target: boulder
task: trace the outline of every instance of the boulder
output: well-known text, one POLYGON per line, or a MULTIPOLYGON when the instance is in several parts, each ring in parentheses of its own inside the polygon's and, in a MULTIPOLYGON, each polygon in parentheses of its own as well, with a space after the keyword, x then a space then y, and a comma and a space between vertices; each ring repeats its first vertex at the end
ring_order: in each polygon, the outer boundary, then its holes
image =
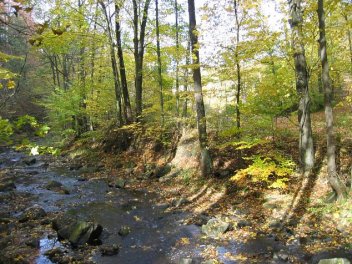
POLYGON ((348 259, 344 258, 333 258, 329 259, 322 259, 317 263, 320 264, 350 264, 350 261, 348 259))
POLYGON ((203 225, 201 229, 203 233, 210 237, 214 238, 218 237, 227 231, 229 230, 230 224, 226 222, 221 220, 222 219, 213 218, 208 221, 206 225, 203 225))
POLYGON ((60 239, 66 239, 74 246, 86 244, 86 243, 91 244, 96 244, 101 234, 103 229, 101 225, 92 222, 80 221, 75 221, 75 222, 58 230, 57 232, 60 239))
POLYGON ((37 205, 34 205, 26 210, 25 212, 21 214, 19 218, 19 222, 23 223, 29 220, 37 220, 46 216, 47 215, 44 209, 41 207, 37 205))

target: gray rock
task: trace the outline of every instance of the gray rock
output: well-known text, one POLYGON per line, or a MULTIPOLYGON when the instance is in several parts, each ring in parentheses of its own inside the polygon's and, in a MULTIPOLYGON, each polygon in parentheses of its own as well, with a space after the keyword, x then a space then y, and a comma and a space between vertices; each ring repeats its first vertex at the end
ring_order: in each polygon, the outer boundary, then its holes
POLYGON ((100 247, 100 251, 102 256, 113 256, 119 253, 119 246, 115 244, 111 244, 113 245, 103 245, 100 247))
POLYGON ((350 264, 350 261, 348 259, 344 258, 333 258, 329 259, 324 259, 320 260, 318 264, 350 264))
POLYGON ((37 220, 46 216, 47 215, 44 209, 37 205, 34 205, 26 210, 25 212, 21 214, 19 218, 19 222, 23 223, 30 220, 37 220))
POLYGON ((230 224, 226 222, 219 219, 213 218, 214 219, 210 219, 206 225, 203 225, 201 229, 203 233, 210 237, 218 237, 224 233, 229 229, 230 225, 230 224))

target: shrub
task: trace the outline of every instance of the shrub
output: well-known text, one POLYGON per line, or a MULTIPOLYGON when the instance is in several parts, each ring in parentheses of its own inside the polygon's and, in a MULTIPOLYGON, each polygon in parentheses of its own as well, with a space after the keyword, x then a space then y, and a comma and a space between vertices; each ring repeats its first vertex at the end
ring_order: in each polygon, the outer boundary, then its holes
POLYGON ((269 184, 269 188, 274 188, 283 189, 287 187, 286 182, 290 179, 287 177, 294 172, 295 164, 292 160, 284 157, 279 154, 275 154, 270 157, 269 156, 255 155, 247 159, 254 161, 251 165, 244 169, 239 170, 232 178, 231 176, 231 181, 238 182, 243 182, 248 176, 252 182, 261 182, 267 184, 269 184))
POLYGON ((11 123, 6 119, 2 119, 0 116, 0 144, 9 143, 10 141, 10 137, 12 136, 13 132, 13 127, 11 123))

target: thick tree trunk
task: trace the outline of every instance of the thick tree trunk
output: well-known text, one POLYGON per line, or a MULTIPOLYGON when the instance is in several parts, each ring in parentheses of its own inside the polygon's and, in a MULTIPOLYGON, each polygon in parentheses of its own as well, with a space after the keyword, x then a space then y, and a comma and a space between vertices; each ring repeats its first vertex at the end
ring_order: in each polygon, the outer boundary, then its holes
POLYGON ((120 8, 116 1, 115 4, 115 24, 116 32, 117 50, 120 67, 120 71, 121 85, 124 103, 125 114, 126 118, 126 122, 127 124, 132 122, 133 121, 131 104, 130 101, 127 82, 126 72, 123 54, 121 36, 120 15, 119 17, 120 12, 120 8))
POLYGON ((302 26, 303 18, 302 20, 301 0, 289 0, 290 16, 290 23, 292 30, 292 44, 294 53, 294 57, 296 78, 296 89, 300 99, 298 112, 299 132, 299 148, 301 168, 302 168, 304 172, 308 172, 314 167, 314 150, 312 134, 310 111, 310 100, 308 88, 308 76, 306 60, 304 46, 302 42, 303 40, 302 26))
POLYGON ((194 0, 188 0, 189 22, 189 32, 192 46, 193 62, 193 73, 194 89, 196 106, 197 118, 198 133, 201 151, 201 161, 200 163, 202 176, 210 175, 212 172, 212 160, 208 148, 207 136, 206 125, 206 120, 205 109, 203 99, 201 79, 200 63, 199 56, 199 49, 198 36, 196 30, 196 21, 194 0))
POLYGON ((333 129, 334 128, 333 121, 332 94, 331 80, 330 80, 328 59, 327 54, 327 49, 325 29, 325 20, 324 5, 323 0, 318 0, 318 11, 319 28, 320 36, 319 38, 320 56, 322 68, 322 82, 324 93, 325 114, 326 120, 327 151, 327 165, 328 179, 330 184, 337 195, 338 199, 344 198, 347 194, 346 187, 343 183, 339 178, 337 173, 336 164, 336 147, 334 134, 333 129))
POLYGON ((134 31, 134 47, 135 69, 135 78, 136 108, 135 113, 136 111, 136 117, 138 121, 141 117, 142 111, 142 105, 143 101, 142 98, 143 86, 142 88, 143 80, 143 66, 145 38, 145 33, 149 7, 151 0, 146 0, 144 6, 141 25, 139 30, 139 24, 138 5, 136 0, 133 0, 133 11, 134 15, 133 19, 134 31))
POLYGON ((159 15, 158 0, 155 0, 156 22, 156 32, 157 52, 158 72, 158 79, 159 89, 160 103, 161 119, 160 124, 162 128, 164 125, 164 105, 163 90, 162 75, 162 71, 160 46, 160 42, 159 23, 159 15))

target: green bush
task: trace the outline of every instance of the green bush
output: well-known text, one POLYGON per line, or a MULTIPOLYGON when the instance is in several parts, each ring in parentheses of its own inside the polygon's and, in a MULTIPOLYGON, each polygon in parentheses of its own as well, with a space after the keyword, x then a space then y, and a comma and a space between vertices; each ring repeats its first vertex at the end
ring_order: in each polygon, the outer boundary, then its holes
POLYGON ((0 116, 0 144, 9 143, 10 143, 10 138, 14 132, 12 124, 6 119, 2 119, 0 116))

